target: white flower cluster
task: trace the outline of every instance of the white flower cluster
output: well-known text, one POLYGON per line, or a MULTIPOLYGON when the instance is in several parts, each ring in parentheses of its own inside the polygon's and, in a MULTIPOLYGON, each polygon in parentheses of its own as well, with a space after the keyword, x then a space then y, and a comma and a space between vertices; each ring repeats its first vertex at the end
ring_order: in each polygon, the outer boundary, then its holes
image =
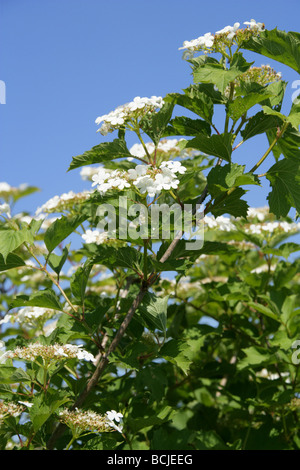
MULTIPOLYGON (((286 221, 274 221, 264 222, 269 213, 268 207, 264 207, 260 208, 249 208, 247 216, 250 220, 254 218, 253 222, 243 227, 245 233, 261 235, 268 233, 272 234, 275 231, 283 231, 286 233, 294 232, 295 233, 300 230, 300 223, 290 223, 286 221), (255 222, 256 218, 259 222, 255 222)), ((228 232, 237 230, 235 223, 239 221, 239 218, 220 216, 216 217, 212 215, 205 215, 202 220, 206 227, 210 229, 216 229, 228 232)))
POLYGON ((56 344, 52 345, 43 345, 37 342, 29 344, 27 347, 18 347, 14 350, 4 353, 6 358, 13 359, 21 359, 29 361, 34 361, 38 357, 42 357, 46 361, 57 361, 67 359, 72 359, 76 358, 80 360, 84 360, 93 362, 95 359, 93 355, 82 348, 82 345, 65 344, 65 345, 56 344))
POLYGON ((99 166, 97 167, 86 166, 82 168, 80 172, 80 177, 81 175, 82 180, 86 181, 91 180, 94 175, 98 172, 100 167, 99 166))
POLYGON ((256 20, 252 19, 249 22, 247 21, 243 23, 248 26, 250 30, 259 31, 259 32, 264 30, 265 26, 264 27, 264 23, 258 22, 257 24, 256 20))
POLYGON ((232 40, 240 26, 240 22, 236 22, 233 26, 229 26, 229 25, 225 27, 221 30, 218 31, 214 34, 219 35, 226 34, 228 40, 232 40))
MULTIPOLYGON (((209 32, 197 38, 190 41, 184 41, 183 46, 178 49, 180 50, 184 50, 193 55, 197 51, 202 50, 205 52, 213 52, 213 48, 218 44, 219 40, 225 37, 227 41, 232 42, 237 35, 237 31, 243 31, 240 28, 240 24, 241 23, 237 22, 232 26, 229 25, 218 31, 214 35, 209 32)), ((261 32, 264 28, 264 24, 257 22, 253 19, 250 20, 243 23, 248 27, 244 30, 249 31, 255 33, 261 32)))
POLYGON ((36 326, 37 322, 45 322, 51 318, 57 313, 55 310, 38 307, 26 307, 21 309, 15 314, 6 314, 4 318, 0 320, 0 324, 12 323, 10 324, 18 323, 24 325, 32 326, 36 326))
POLYGON ((151 113, 158 109, 162 108, 164 102, 162 97, 153 96, 150 98, 136 96, 134 100, 118 107, 114 110, 105 115, 99 117, 94 121, 98 125, 103 122, 102 126, 96 131, 99 132, 104 136, 116 129, 118 129, 126 124, 126 122, 140 118, 144 116, 148 113, 151 113))
POLYGON ((288 372, 281 372, 280 375, 277 373, 272 373, 265 368, 264 367, 261 371, 257 372, 257 376, 271 380, 277 380, 281 378, 286 378, 285 382, 287 383, 291 383, 290 377, 290 373, 288 372))
POLYGON ((7 193, 11 191, 12 191, 13 188, 6 182, 0 182, 0 193, 7 193))
POLYGON ((65 409, 59 413, 59 418, 61 422, 62 422, 72 429, 72 428, 76 428, 76 432, 77 431, 83 432, 88 430, 95 432, 108 432, 116 430, 122 434, 122 424, 116 425, 115 422, 120 423, 123 417, 122 413, 118 413, 114 410, 106 412, 105 417, 95 412, 90 410, 84 411, 78 410, 77 408, 73 411, 65 409))
POLYGON ((99 245, 105 242, 109 238, 108 233, 109 232, 102 232, 98 230, 97 229, 93 230, 88 229, 82 236, 82 237, 86 244, 94 243, 98 245, 99 245))
POLYGON ((185 174, 186 168, 178 161, 168 161, 163 163, 157 168, 150 165, 138 165, 133 169, 129 169, 128 172, 121 170, 116 170, 110 171, 101 167, 97 174, 92 177, 93 182, 92 186, 97 186, 97 189, 101 195, 105 194, 109 189, 117 189, 122 190, 131 187, 132 185, 139 190, 141 194, 147 194, 152 197, 164 190, 177 189, 179 184, 178 174, 185 174))
POLYGON ((205 215, 202 220, 203 220, 204 224, 209 228, 216 228, 222 231, 227 231, 236 230, 235 226, 229 218, 224 216, 219 216, 215 218, 216 217, 212 215, 210 216, 205 215))
POLYGON ((109 170, 101 167, 98 171, 92 178, 93 184, 92 182, 92 187, 97 185, 97 189, 102 196, 104 194, 111 189, 117 189, 122 190, 131 186, 127 179, 128 179, 127 172, 123 170, 109 170))
MULTIPOLYGON (((201 153, 193 149, 182 149, 180 146, 180 142, 186 139, 179 139, 173 138, 171 139, 162 139, 158 144, 156 149, 158 153, 167 154, 171 156, 176 157, 180 156, 180 157, 184 158, 188 156, 194 156, 195 154, 199 155, 201 153)), ((130 148, 130 152, 134 157, 142 158, 146 156, 146 152, 142 144, 135 144, 130 148)), ((144 145, 151 156, 155 150, 155 146, 153 142, 149 142, 144 145)))
POLYGON ((247 215, 247 219, 256 218, 261 222, 263 222, 269 214, 269 210, 268 206, 263 206, 265 207, 255 208, 248 208, 247 215))
POLYGON ((197 51, 201 49, 211 49, 214 43, 214 35, 213 35, 209 32, 205 34, 204 35, 190 41, 185 41, 183 42, 183 46, 178 49, 181 50, 188 50, 191 52, 197 51))
MULTIPOLYGON (((163 155, 164 160, 168 154, 172 158, 179 157, 184 158, 197 156, 201 153, 197 150, 188 148, 182 149, 180 146, 180 142, 186 139, 180 139, 172 138, 170 139, 162 139, 158 144, 156 149, 157 153, 163 155)), ((97 174, 102 167, 103 166, 84 166, 80 171, 80 175, 83 181, 87 181, 92 180, 93 176, 97 174)), ((136 143, 129 149, 132 157, 127 157, 127 161, 133 161, 135 157, 141 159, 147 156, 144 146, 140 143, 136 143)), ((155 146, 153 142, 146 142, 145 146, 149 155, 153 155, 155 150, 155 146)))
POLYGON ((11 216, 10 208, 9 204, 5 203, 1 204, 0 205, 0 215, 5 214, 6 214, 9 219, 11 216))
POLYGON ((20 415, 24 410, 24 407, 21 406, 13 402, 2 402, 4 401, 0 402, 0 422, 6 418, 9 417, 16 417, 20 415))
POLYGON ((268 272, 270 270, 271 272, 275 271, 276 267, 276 265, 271 265, 270 268, 268 264, 264 264, 260 266, 251 270, 251 273, 260 274, 266 272, 268 272))
POLYGON ((11 186, 6 182, 0 182, 0 195, 5 198, 5 197, 13 195, 19 192, 25 191, 28 187, 28 185, 27 183, 23 183, 18 186, 20 187, 15 187, 11 186))
POLYGON ((276 221, 272 222, 268 222, 259 224, 250 224, 250 226, 245 228, 245 232, 248 233, 260 235, 268 233, 272 234, 275 231, 283 231, 286 233, 293 232, 297 233, 296 232, 300 230, 300 223, 290 223, 285 221, 279 222, 280 221, 276 221))
POLYGON ((59 212, 66 208, 71 204, 79 203, 85 201, 90 196, 91 192, 87 190, 79 193, 75 193, 72 191, 67 192, 69 193, 64 193, 60 196, 57 195, 49 200, 43 205, 37 209, 35 215, 39 216, 44 213, 48 213, 59 212))

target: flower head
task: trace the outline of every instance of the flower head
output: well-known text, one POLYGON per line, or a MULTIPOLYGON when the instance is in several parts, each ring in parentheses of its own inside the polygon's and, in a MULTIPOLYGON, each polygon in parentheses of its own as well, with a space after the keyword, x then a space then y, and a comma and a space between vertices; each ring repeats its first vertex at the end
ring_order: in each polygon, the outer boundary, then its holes
POLYGON ((258 23, 253 19, 249 20, 251 21, 247 21, 243 23, 248 26, 250 30, 261 31, 262 31, 266 28, 265 27, 264 23, 258 22, 258 23))
POLYGON ((64 423, 69 427, 75 431, 79 435, 83 432, 89 430, 95 432, 110 432, 116 430, 122 433, 122 425, 117 426, 114 422, 115 420, 119 423, 123 415, 114 411, 114 410, 107 412, 104 416, 97 413, 89 410, 83 411, 76 409, 72 411, 65 409, 59 413, 59 417, 60 421, 64 423))
POLYGON ((120 106, 115 109, 107 114, 98 117, 95 121, 96 125, 104 124, 96 131, 101 133, 102 135, 106 135, 111 132, 123 126, 128 122, 134 120, 140 119, 146 115, 146 114, 151 113, 163 107, 164 102, 162 97, 153 96, 149 98, 145 97, 141 97, 137 96, 130 102, 120 106))
POLYGON ((53 361, 54 362, 67 359, 73 359, 75 358, 93 362, 95 359, 93 355, 82 348, 82 345, 77 345, 69 344, 61 345, 57 344, 51 345, 43 345, 37 342, 29 344, 27 347, 18 347, 14 350, 5 352, 6 358, 17 359, 21 359, 33 362, 38 357, 42 357, 42 359, 48 362, 53 361))

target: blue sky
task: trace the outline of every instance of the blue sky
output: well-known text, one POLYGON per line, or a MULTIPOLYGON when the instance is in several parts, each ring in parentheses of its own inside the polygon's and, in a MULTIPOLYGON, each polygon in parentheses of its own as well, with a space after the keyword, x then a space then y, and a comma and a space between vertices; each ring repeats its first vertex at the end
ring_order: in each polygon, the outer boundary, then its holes
MULTIPOLYGON (((207 32, 214 32, 237 21, 242 23, 252 18, 265 23, 268 29, 278 28, 287 31, 299 31, 300 4, 298 0, 280 1, 238 1, 155 0, 0 0, 0 79, 6 83, 6 105, 0 105, 1 130, 0 149, 0 181, 5 181, 14 186, 24 183, 39 186, 42 191, 19 202, 16 209, 32 211, 55 195, 72 190, 77 191, 88 188, 90 184, 82 181, 78 170, 66 173, 72 156, 80 154, 102 141, 114 139, 115 133, 103 138, 96 132, 95 118, 138 96, 164 95, 170 92, 179 92, 190 84, 190 67, 182 58, 179 48, 185 40, 193 39, 207 32)), ((250 168, 261 156, 266 140, 262 137, 241 147, 236 158, 250 168)), ((285 80, 289 82, 286 93, 285 110, 290 109, 292 92, 291 82, 299 79, 299 75, 281 64, 276 64, 265 58, 249 55, 257 59, 257 65, 269 63, 282 73, 285 80)), ((246 198, 252 207, 265 205, 269 186, 267 181, 264 188, 254 188, 246 198)), ((130 137, 128 144, 136 143, 130 137)), ((273 161, 271 156, 266 167, 273 161)))

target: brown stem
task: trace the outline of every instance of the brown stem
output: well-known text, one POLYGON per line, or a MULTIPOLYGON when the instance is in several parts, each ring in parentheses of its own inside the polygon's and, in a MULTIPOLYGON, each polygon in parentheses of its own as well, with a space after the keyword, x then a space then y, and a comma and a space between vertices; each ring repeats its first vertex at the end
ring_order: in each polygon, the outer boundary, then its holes
MULTIPOLYGON (((72 407, 72 410, 81 406, 91 391, 97 384, 103 372, 108 364, 110 354, 115 350, 123 336, 136 310, 140 304, 146 292, 146 290, 141 289, 124 319, 121 325, 109 347, 106 353, 102 357, 96 368, 91 378, 89 379, 85 389, 80 395, 72 407)), ((61 423, 59 423, 54 432, 50 438, 47 444, 47 450, 53 450, 56 440, 65 432, 66 426, 61 423)))

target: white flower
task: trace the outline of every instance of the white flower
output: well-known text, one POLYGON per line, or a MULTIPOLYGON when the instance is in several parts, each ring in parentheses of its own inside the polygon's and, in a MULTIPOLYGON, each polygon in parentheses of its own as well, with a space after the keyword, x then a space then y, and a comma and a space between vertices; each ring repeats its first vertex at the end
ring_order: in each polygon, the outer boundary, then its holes
MULTIPOLYGON (((130 153, 134 156, 141 158, 145 156, 146 154, 145 150, 142 144, 134 144, 130 149, 130 153)), ((151 142, 145 144, 146 148, 150 155, 155 149, 155 145, 151 142)))
MULTIPOLYGON (((187 153, 187 150, 182 150, 179 143, 185 139, 178 139, 174 138, 172 139, 164 139, 160 140, 157 146, 157 151, 172 155, 173 157, 181 155, 182 156, 187 153)), ((135 143, 130 149, 130 153, 134 156, 139 158, 143 158, 146 154, 145 147, 141 144, 135 143)), ((154 143, 150 142, 144 144, 150 156, 155 151, 155 147, 154 143)))
POLYGON ((227 26, 225 27, 221 30, 216 32, 216 34, 223 34, 228 33, 227 35, 227 39, 232 40, 234 37, 236 32, 239 28, 240 27, 240 23, 236 22, 233 26, 227 26))
POLYGON ((106 412, 106 415, 108 419, 107 425, 111 427, 118 431, 118 432, 122 433, 123 429, 123 426, 121 425, 116 425, 115 422, 120 423, 123 417, 123 414, 115 411, 116 410, 113 410, 106 412))
POLYGON ((106 136, 108 132, 112 132, 117 129, 126 124, 126 122, 133 118, 143 117, 146 114, 162 107, 164 103, 162 97, 152 96, 151 98, 143 97, 135 97, 133 101, 120 106, 106 115, 100 116, 94 121, 98 125, 103 122, 102 126, 96 131, 106 136))
POLYGON ((101 232, 98 230, 92 230, 88 229, 82 236, 82 237, 86 244, 94 243, 98 245, 102 244, 104 242, 108 239, 108 232, 101 232))
POLYGON ((186 167, 180 164, 182 163, 178 161, 164 161, 160 166, 160 168, 164 170, 162 171, 167 171, 164 169, 168 169, 174 174, 178 173, 180 174, 184 174, 186 171, 186 167))
POLYGON ((3 192, 9 192, 13 189, 12 188, 8 183, 4 182, 0 182, 0 190, 1 194, 3 192))
POLYGON ((253 19, 252 19, 249 21, 244 22, 245 25, 249 26, 249 29, 258 31, 262 31, 264 28, 264 24, 262 23, 258 23, 253 19))
POLYGON ((9 219, 11 216, 10 210, 10 206, 6 203, 0 205, 0 214, 6 214, 9 219))
POLYGON ((114 411, 116 410, 110 410, 112 411, 107 411, 106 414, 108 416, 109 420, 118 422, 119 423, 123 417, 123 414, 119 412, 114 411))
POLYGON ((208 48, 208 49, 212 47, 214 42, 214 36, 209 32, 205 34, 204 35, 190 41, 184 41, 183 45, 184 46, 179 48, 179 50, 187 50, 191 52, 193 52, 202 48, 208 48))
POLYGON ((146 175, 148 169, 148 165, 138 165, 134 168, 136 169, 129 169, 128 171, 129 179, 136 179, 139 177, 146 175))
POLYGON ((131 187, 127 180, 127 173, 124 171, 115 170, 113 171, 105 170, 104 168, 100 168, 97 173, 92 178, 93 181, 92 186, 97 185, 97 189, 100 194, 105 194, 109 190, 115 188, 121 190, 131 187))
POLYGON ((269 211, 268 207, 263 207, 261 208, 248 208, 247 215, 248 218, 256 218, 261 222, 263 222, 268 214, 269 212, 269 211))
POLYGON ((31 408, 33 405, 34 404, 27 401, 18 401, 18 403, 22 404, 28 407, 29 408, 31 408))
POLYGON ((132 102, 128 104, 128 108, 132 111, 134 111, 138 109, 141 109, 145 107, 147 103, 147 100, 144 98, 142 98, 138 96, 137 97, 136 96, 132 102))
POLYGON ((122 426, 117 426, 114 421, 120 422, 120 417, 124 415, 120 414, 122 413, 110 412, 107 413, 116 413, 112 415, 113 419, 110 419, 107 414, 103 416, 95 412, 90 410, 84 411, 78 410, 76 407, 74 411, 70 411, 65 409, 59 413, 60 420, 72 429, 75 426, 77 430, 81 430, 81 432, 88 430, 95 432, 109 432, 114 429, 122 433, 122 426))
MULTIPOLYGON (((102 168, 92 178, 93 181, 92 186, 97 185, 97 190, 102 194, 111 189, 115 189, 122 190, 133 186, 139 190, 141 194, 146 194, 152 198, 163 190, 178 189, 179 181, 176 174, 183 174, 186 172, 186 168, 178 161, 164 161, 159 168, 149 165, 136 165, 136 167, 127 171, 116 170, 112 171, 107 171, 102 168)), ((92 236, 91 232, 88 237, 92 236)))
POLYGON ((179 180, 173 178, 173 175, 163 174, 165 173, 160 173, 155 176, 155 182, 156 192, 160 192, 163 189, 168 190, 172 189, 176 189, 178 188, 179 180))
POLYGON ((274 271, 276 269, 276 265, 271 265, 270 268, 268 264, 264 264, 260 266, 251 270, 251 273, 261 274, 261 273, 270 271, 274 271))
MULTIPOLYGON (((6 353, 7 352, 0 351, 0 364, 1 364, 5 363, 7 358, 6 353)), ((0 341, 0 350, 4 348, 5 344, 3 341, 0 341)))
POLYGON ((82 168, 80 172, 80 175, 83 180, 90 180, 94 174, 95 175, 99 170, 99 168, 92 167, 88 166, 86 166, 82 168))
POLYGON ((151 197, 154 197, 157 191, 157 188, 150 176, 146 175, 138 178, 132 183, 140 190, 141 194, 149 193, 147 194, 151 197))
MULTIPOLYGON (((35 323, 39 320, 45 322, 54 316, 57 312, 56 310, 39 307, 25 307, 20 309, 17 313, 11 314, 6 314, 2 320, 0 320, 0 324, 11 323, 16 323, 23 324, 31 326, 35 326, 35 323)), ((20 279, 24 281, 24 278, 20 279)))
POLYGON ((67 192, 69 193, 64 193, 60 196, 57 195, 49 200, 43 205, 36 210, 36 216, 40 216, 43 213, 59 212, 64 208, 69 206, 69 204, 82 202, 87 199, 90 195, 90 191, 84 191, 79 193, 75 193, 72 191, 67 192))
POLYGON ((23 407, 13 402, 6 402, 6 403, 2 401, 1 403, 0 401, 0 422, 4 419, 10 416, 15 417, 19 416, 23 411, 23 407))
POLYGON ((83 359, 89 361, 94 361, 95 359, 93 355, 83 350, 81 345, 77 346, 77 345, 68 344, 62 345, 57 344, 46 346, 37 342, 29 344, 27 347, 17 347, 15 350, 6 352, 6 357, 13 359, 21 359, 29 361, 33 361, 39 356, 46 360, 58 361, 61 359, 74 359, 72 358, 83 359))
POLYGON ((235 226, 234 225, 229 218, 223 216, 219 216, 216 218, 212 215, 213 216, 209 216, 205 215, 202 220, 208 227, 209 228, 216 228, 222 231, 227 231, 236 230, 235 226))

